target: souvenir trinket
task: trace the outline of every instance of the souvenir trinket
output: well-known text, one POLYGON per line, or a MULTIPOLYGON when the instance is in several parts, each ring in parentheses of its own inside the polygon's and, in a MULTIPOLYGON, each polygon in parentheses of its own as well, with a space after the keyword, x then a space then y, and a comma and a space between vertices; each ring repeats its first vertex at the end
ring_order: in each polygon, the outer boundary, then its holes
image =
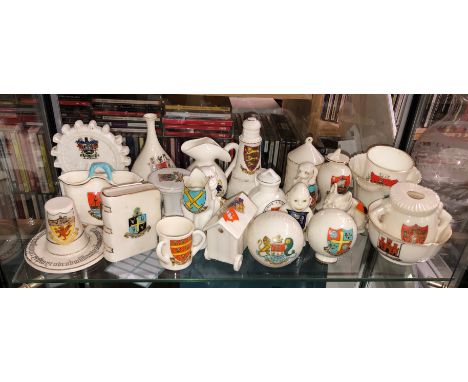
POLYGON ((257 186, 250 191, 249 197, 257 207, 257 215, 269 211, 278 211, 286 202, 286 197, 284 193, 280 188, 281 179, 277 173, 272 169, 268 169, 257 173, 255 180, 257 186))
POLYGON ((316 183, 316 178, 318 174, 317 168, 310 162, 304 162, 299 165, 296 177, 294 179, 294 184, 301 182, 307 185, 311 199, 310 207, 313 211, 317 204, 319 197, 319 192, 318 187, 316 183))
POLYGON ((234 271, 239 271, 243 260, 244 242, 244 233, 247 227, 256 214, 257 208, 253 202, 243 193, 239 193, 225 202, 222 208, 217 211, 210 220, 204 229, 207 231, 207 247, 204 254, 207 260, 217 260, 233 265, 234 271))
POLYGON ((158 118, 157 114, 149 113, 144 115, 147 125, 147 133, 144 146, 137 158, 132 168, 132 171, 140 176, 145 180, 147 180, 149 175, 153 172, 163 168, 176 167, 170 157, 165 151, 160 144, 156 132, 155 123, 158 118))
POLYGON ((286 266, 293 262, 300 254, 305 244, 303 231, 297 220, 285 213, 279 212, 268 211, 257 216, 250 225, 247 232, 247 243, 249 251, 254 258, 260 263, 268 267, 277 268, 286 266))
POLYGON ((206 239, 205 233, 200 230, 195 230, 193 222, 185 217, 175 216, 171 216, 162 219, 155 227, 159 237, 159 243, 156 249, 156 254, 160 261, 161 266, 169 270, 178 271, 187 268, 192 263, 192 257, 196 255, 199 250, 204 246, 206 239), (199 237, 198 241, 194 244, 194 237, 199 237))
POLYGON ((153 185, 149 183, 136 183, 134 184, 121 185, 103 189, 101 194, 103 218, 103 234, 105 246, 105 259, 111 262, 116 262, 149 250, 155 248, 157 243, 157 239, 155 227, 156 223, 161 219, 161 200, 160 191, 153 185))
POLYGON ((287 213, 297 220, 303 230, 305 230, 313 214, 310 205, 311 197, 307 186, 303 183, 296 183, 290 190, 286 195, 286 204, 281 207, 279 210, 287 213))

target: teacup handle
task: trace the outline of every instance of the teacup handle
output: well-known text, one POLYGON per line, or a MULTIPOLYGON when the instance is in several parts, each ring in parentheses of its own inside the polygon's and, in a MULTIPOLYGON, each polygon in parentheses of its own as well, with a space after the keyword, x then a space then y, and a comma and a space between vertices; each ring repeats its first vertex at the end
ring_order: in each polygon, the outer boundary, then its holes
POLYGON ((408 174, 406 181, 407 182, 418 184, 421 182, 422 176, 419 170, 415 167, 413 167, 408 174))
POLYGON ((440 236, 450 224, 452 220, 452 216, 445 210, 443 209, 443 205, 441 202, 439 205, 439 210, 440 210, 438 218, 439 218, 437 232, 436 241, 438 241, 440 236))
POLYGON ((88 177, 90 178, 94 176, 95 171, 99 168, 103 169, 106 174, 108 180, 112 182, 112 172, 113 170, 111 165, 105 162, 95 162, 90 165, 90 167, 88 173, 88 177))
POLYGON ((192 249, 192 256, 195 256, 198 252, 203 246, 206 240, 206 236, 204 232, 200 230, 194 230, 192 235, 195 237, 195 236, 199 236, 201 238, 197 244, 193 244, 192 249))
POLYGON ((163 253, 163 247, 168 244, 167 243, 165 240, 163 240, 159 242, 156 248, 156 254, 160 261, 164 264, 169 265, 170 263, 170 258, 165 256, 163 253))
POLYGON ((384 213, 389 211, 388 210, 391 208, 391 204, 387 202, 389 201, 385 197, 384 199, 380 199, 370 204, 368 212, 369 217, 369 221, 372 216, 372 221, 377 227, 380 231, 385 231, 385 230, 380 219, 384 213))
POLYGON ((231 161, 231 163, 225 172, 226 179, 229 176, 233 170, 237 162, 238 150, 239 146, 237 143, 233 142, 232 142, 224 146, 224 151, 225 149, 228 153, 230 150, 234 150, 235 152, 234 156, 231 161))

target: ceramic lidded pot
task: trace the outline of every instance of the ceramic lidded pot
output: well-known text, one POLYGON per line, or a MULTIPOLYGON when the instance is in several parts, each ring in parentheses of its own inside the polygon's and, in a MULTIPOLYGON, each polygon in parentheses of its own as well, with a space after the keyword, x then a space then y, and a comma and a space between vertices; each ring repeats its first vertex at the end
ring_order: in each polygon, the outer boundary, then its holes
POLYGON ((451 215, 444 210, 438 195, 434 191, 416 184, 403 182, 395 185, 391 188, 389 199, 385 199, 380 203, 374 202, 369 210, 369 216, 372 215, 373 221, 379 230, 389 235, 408 243, 419 244, 433 243, 438 241, 440 234, 445 231, 450 224, 451 220, 451 215))
POLYGON ((349 214, 341 210, 333 208, 329 208, 320 211, 312 217, 309 223, 307 231, 308 240, 310 245, 314 250, 316 259, 321 262, 329 264, 337 262, 337 257, 345 254, 351 250, 356 240, 358 230, 355 222, 349 214))
POLYGON ((294 261, 300 254, 304 245, 304 235, 301 227, 297 221, 291 216, 286 213, 269 211, 258 216, 253 220, 248 229, 247 236, 247 243, 249 251, 256 260, 262 264, 269 267, 276 268, 282 267, 287 265, 294 261))
POLYGON ((335 152, 331 153, 326 156, 327 162, 320 167, 317 179, 317 182, 322 200, 325 199, 332 185, 336 183, 337 185, 337 191, 342 194, 347 192, 352 180, 352 174, 350 168, 346 165, 349 161, 349 157, 341 153, 341 149, 339 147, 335 152))
POLYGON ((255 179, 257 186, 253 189, 251 191, 248 196, 258 208, 257 215, 269 211, 278 211, 286 202, 286 197, 284 193, 280 188, 281 178, 272 168, 258 173, 255 179))
POLYGON ((288 190, 293 186, 294 180, 297 174, 299 165, 304 162, 310 162, 318 168, 325 160, 318 150, 312 145, 313 139, 312 137, 307 137, 304 144, 289 152, 287 158, 287 163, 286 172, 283 189, 288 190))

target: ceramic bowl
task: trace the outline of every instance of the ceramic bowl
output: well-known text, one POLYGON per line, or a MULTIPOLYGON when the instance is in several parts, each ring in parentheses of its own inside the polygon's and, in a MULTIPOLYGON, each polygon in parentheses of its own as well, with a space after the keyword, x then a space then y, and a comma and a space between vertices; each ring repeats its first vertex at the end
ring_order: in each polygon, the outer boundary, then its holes
POLYGON ((373 220, 373 216, 369 215, 368 232, 371 243, 378 252, 387 260, 394 263, 402 265, 410 265, 426 261, 434 257, 439 252, 441 248, 450 238, 452 234, 452 230, 450 226, 447 226, 440 236, 438 242, 422 244, 414 244, 405 242, 379 229, 373 220))
POLYGON ((259 215, 253 220, 248 229, 247 236, 247 245, 252 256, 260 263, 268 267, 277 268, 285 266, 294 261, 300 254, 304 246, 304 235, 301 226, 293 217, 286 213, 275 211, 269 211, 259 215))

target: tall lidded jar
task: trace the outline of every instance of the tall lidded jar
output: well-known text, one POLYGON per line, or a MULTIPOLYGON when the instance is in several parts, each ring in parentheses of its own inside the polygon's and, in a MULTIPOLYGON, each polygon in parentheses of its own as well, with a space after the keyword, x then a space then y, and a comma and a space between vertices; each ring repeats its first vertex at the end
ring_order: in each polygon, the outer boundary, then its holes
POLYGON ((282 206, 286 203, 286 197, 284 193, 280 188, 281 177, 272 169, 262 171, 257 174, 255 179, 256 187, 252 189, 248 196, 257 207, 257 215, 269 211, 279 211, 282 206))
POLYGON ((146 180, 151 173, 162 168, 175 167, 173 161, 165 151, 160 144, 156 134, 155 123, 157 119, 157 115, 153 113, 148 113, 144 115, 147 125, 147 134, 144 146, 137 158, 132 168, 132 171, 146 180))
POLYGON ((237 160, 228 185, 227 197, 231 197, 240 192, 249 193, 255 186, 255 177, 261 166, 261 147, 262 139, 260 133, 261 124, 256 117, 248 117, 243 123, 243 131, 239 138, 239 147, 237 160))

